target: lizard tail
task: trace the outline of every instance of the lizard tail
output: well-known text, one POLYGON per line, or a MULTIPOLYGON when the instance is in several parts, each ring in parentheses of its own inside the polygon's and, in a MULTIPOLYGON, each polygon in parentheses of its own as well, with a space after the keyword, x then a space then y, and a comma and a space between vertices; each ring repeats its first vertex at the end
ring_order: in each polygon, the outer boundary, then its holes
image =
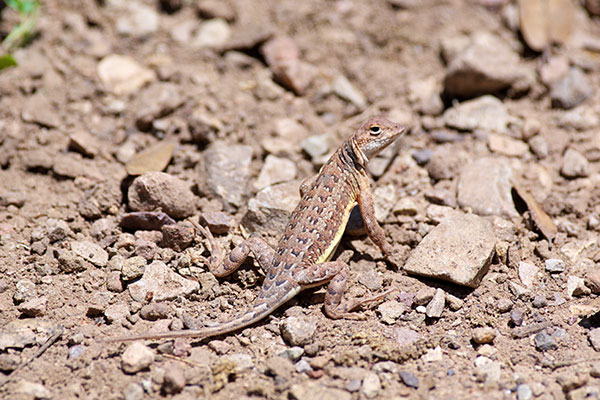
POLYGON ((180 338, 194 338, 201 340, 210 337, 224 334, 239 330, 248 326, 260 320, 268 315, 272 310, 267 307, 263 309, 254 308, 232 320, 215 326, 194 330, 185 330, 150 334, 146 334, 109 338, 102 341, 106 343, 123 342, 141 340, 171 339, 180 338))

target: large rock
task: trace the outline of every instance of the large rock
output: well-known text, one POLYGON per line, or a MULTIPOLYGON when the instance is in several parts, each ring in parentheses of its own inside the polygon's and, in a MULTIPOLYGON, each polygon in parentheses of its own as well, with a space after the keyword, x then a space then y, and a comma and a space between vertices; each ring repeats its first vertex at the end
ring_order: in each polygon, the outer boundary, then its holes
POLYGON ((442 52, 447 64, 447 69, 444 84, 446 92, 455 96, 469 98, 484 94, 490 94, 510 88, 516 92, 521 92, 529 88, 535 80, 534 70, 528 68, 520 62, 519 54, 507 43, 497 36, 487 32, 478 32, 469 37, 464 36, 452 37, 442 41, 442 52))
POLYGON ((480 217, 470 214, 452 215, 445 219, 426 236, 412 253, 404 266, 405 271, 412 274, 445 280, 474 288, 478 286, 486 272, 494 253, 496 240, 491 223, 480 217))
POLYGON ((198 282, 183 277, 173 271, 164 263, 160 261, 155 261, 147 266, 141 279, 134 283, 129 285, 129 293, 134 300, 141 302, 145 302, 148 294, 152 292, 152 299, 157 302, 172 299, 182 295, 186 295, 198 290, 199 286, 198 282))
POLYGON ((148 172, 136 178, 133 182, 128 191, 128 198, 130 208, 135 211, 155 211, 159 210, 163 211, 170 216, 177 219, 191 216, 195 211, 195 206, 196 198, 189 188, 188 184, 180 179, 163 172, 148 172))
POLYGON ((228 204, 238 207, 242 205, 248 192, 247 188, 250 175, 250 166, 252 155, 252 147, 244 145, 234 145, 221 142, 214 142, 205 152, 206 183, 209 189, 228 204))
POLYGON ((458 186, 458 204, 465 209, 472 209, 476 214, 483 215, 496 215, 510 217, 518 216, 511 194, 511 188, 512 170, 508 164, 501 159, 489 158, 482 158, 469 164, 464 167, 459 177, 458 186))
POLYGON ((583 71, 577 67, 572 67, 563 77, 553 84, 550 91, 550 95, 553 107, 568 109, 573 108, 594 94, 593 85, 583 71))

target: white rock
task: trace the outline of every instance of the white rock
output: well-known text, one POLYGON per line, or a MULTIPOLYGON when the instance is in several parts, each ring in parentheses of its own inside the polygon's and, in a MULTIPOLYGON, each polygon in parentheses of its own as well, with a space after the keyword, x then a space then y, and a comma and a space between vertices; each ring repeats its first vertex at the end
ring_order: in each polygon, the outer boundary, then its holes
POLYGON ((155 261, 147 266, 141 279, 128 286, 131 297, 135 300, 140 302, 144 302, 148 293, 153 293, 153 300, 158 302, 175 298, 176 297, 189 294, 199 289, 199 283, 195 281, 184 278, 170 269, 166 264, 160 261, 155 261))
POLYGON ((538 268, 534 265, 522 261, 519 262, 518 271, 519 277, 521 281, 525 286, 526 288, 531 289, 533 286, 536 279, 536 276, 538 272, 538 268))
POLYGON ((289 159, 277 157, 273 155, 267 155, 265 162, 257 179, 254 183, 254 187, 256 190, 260 190, 273 184, 293 180, 296 176, 297 171, 296 164, 289 159))
POLYGON ((147 368, 154 362, 154 354, 153 350, 139 342, 135 342, 129 345, 122 355, 121 359, 122 363, 122 368, 125 373, 132 374, 147 368))
POLYGON ((147 83, 157 79, 154 71, 141 65, 131 58, 127 56, 113 54, 105 57, 98 63, 97 70, 98 75, 101 81, 109 91, 117 95, 128 95, 137 91, 147 83))
POLYGON ((192 45, 196 47, 214 47, 212 48, 223 46, 229 39, 231 35, 231 29, 226 20, 219 18, 215 18, 204 22, 200 25, 192 41, 192 45))
POLYGON ((486 95, 481 97, 461 103, 448 109, 443 115, 444 122, 449 127, 465 131, 481 130, 485 132, 508 133, 508 125, 511 119, 505 106, 500 100, 490 95, 486 95))
POLYGON ((378 395, 381 390, 381 382, 377 374, 373 372, 368 372, 364 378, 361 391, 368 399, 374 398, 378 395))
POLYGON ((151 7, 133 0, 132 2, 126 2, 126 7, 121 12, 121 16, 117 19, 116 26, 117 32, 120 34, 138 36, 144 36, 157 32, 159 25, 159 14, 151 7))

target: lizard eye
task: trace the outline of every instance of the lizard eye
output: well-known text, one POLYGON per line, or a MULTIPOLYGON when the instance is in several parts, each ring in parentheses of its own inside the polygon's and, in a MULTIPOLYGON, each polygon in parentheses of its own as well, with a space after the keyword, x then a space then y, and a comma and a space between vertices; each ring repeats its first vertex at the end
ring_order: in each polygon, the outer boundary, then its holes
POLYGON ((379 125, 374 125, 369 128, 369 132, 373 135, 379 135, 382 131, 379 125))

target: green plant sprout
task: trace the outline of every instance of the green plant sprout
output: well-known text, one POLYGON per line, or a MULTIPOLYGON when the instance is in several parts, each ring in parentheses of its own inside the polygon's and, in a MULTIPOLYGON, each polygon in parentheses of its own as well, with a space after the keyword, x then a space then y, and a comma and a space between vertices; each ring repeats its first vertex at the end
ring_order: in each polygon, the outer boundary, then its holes
POLYGON ((0 69, 16 66, 17 62, 11 53, 16 49, 24 44, 32 37, 38 17, 40 4, 40 0, 5 0, 6 5, 16 11, 19 16, 19 24, 13 28, 11 32, 6 36, 0 45, 0 69))

